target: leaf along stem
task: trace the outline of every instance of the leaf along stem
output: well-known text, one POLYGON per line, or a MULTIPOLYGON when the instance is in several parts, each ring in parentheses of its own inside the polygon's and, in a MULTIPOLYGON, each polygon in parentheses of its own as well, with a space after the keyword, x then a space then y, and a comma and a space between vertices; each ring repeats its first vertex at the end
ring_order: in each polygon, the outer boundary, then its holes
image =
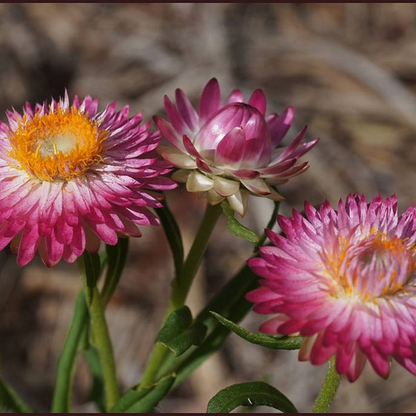
POLYGON ((16 391, 7 383, 4 380, 0 379, 0 410, 1 414, 10 413, 34 413, 34 411, 21 399, 16 391))
POLYGON ((128 252, 129 238, 119 238, 116 246, 106 245, 107 255, 107 263, 108 267, 107 272, 105 278, 104 285, 101 294, 101 299, 105 308, 115 291, 122 274, 125 264, 128 252))
MULTIPOLYGON (((180 274, 172 281, 172 291, 170 301, 168 307, 162 326, 164 324, 171 313, 185 305, 185 302, 193 281, 201 262, 209 241, 211 235, 219 217, 222 213, 222 209, 220 205, 212 206, 208 204, 202 221, 186 259, 180 274)), ((169 350, 163 345, 158 343, 154 345, 152 352, 140 384, 141 389, 148 387, 153 382, 156 375, 169 350)))

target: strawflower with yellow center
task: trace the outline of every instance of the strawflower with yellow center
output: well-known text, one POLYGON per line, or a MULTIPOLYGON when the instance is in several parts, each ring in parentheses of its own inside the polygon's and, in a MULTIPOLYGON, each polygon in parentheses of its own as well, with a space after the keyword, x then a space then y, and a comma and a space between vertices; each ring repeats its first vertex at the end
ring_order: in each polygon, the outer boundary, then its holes
POLYGON ((66 181, 84 175, 91 166, 102 160, 101 154, 103 149, 103 143, 107 136, 107 131, 99 128, 98 123, 90 120, 77 107, 72 107, 69 111, 59 107, 56 112, 43 115, 36 114, 31 119, 24 115, 23 119, 10 139, 12 149, 9 154, 11 158, 17 161, 16 168, 24 170, 38 179, 49 181, 60 180, 66 181))
POLYGON ((261 325, 260 331, 272 334, 301 335, 305 338, 299 353, 299 360, 309 360, 312 364, 320 365, 335 357, 335 370, 352 381, 358 379, 367 360, 376 373, 385 378, 389 375, 392 358, 416 376, 416 209, 411 207, 399 217, 397 213, 397 200, 394 195, 384 201, 378 195, 368 205, 364 196, 349 195, 345 203, 340 201, 336 212, 327 201, 317 211, 310 203, 305 203, 306 218, 294 210, 292 219, 279 216, 278 221, 285 237, 268 230, 267 234, 273 245, 260 248, 260 257, 249 260, 250 269, 265 279, 260 282, 261 287, 249 293, 246 298, 255 303, 254 310, 259 313, 276 315, 261 325))
POLYGON ((97 112, 98 101, 88 96, 81 103, 76 96, 70 106, 67 93, 63 99, 32 107, 27 103, 21 114, 14 110, 7 112, 8 124, 0 122, 0 250, 11 242, 11 249, 17 253, 18 264, 23 266, 32 260, 37 250, 45 264, 50 267, 59 262, 61 258, 70 263, 74 262, 86 249, 92 252, 98 251, 101 240, 110 245, 116 244, 119 236, 141 236, 137 225, 159 225, 158 218, 146 207, 160 207, 159 196, 155 191, 170 189, 176 186, 172 181, 162 176, 170 171, 169 165, 159 160, 155 150, 161 138, 159 134, 149 134, 150 123, 142 124, 142 113, 128 119, 128 106, 116 112, 116 103, 109 104, 103 112, 97 112))

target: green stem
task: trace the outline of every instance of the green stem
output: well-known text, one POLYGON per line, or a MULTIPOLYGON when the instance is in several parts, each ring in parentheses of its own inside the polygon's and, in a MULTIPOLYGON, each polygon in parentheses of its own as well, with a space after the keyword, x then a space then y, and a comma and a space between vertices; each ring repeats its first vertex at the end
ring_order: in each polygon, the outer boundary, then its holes
POLYGON ((97 350, 102 368, 103 376, 106 405, 106 411, 109 411, 119 398, 119 389, 117 381, 115 363, 112 346, 108 330, 104 312, 105 305, 104 305, 96 285, 101 272, 100 257, 96 254, 85 251, 83 255, 78 260, 79 268, 83 278, 85 296, 89 311, 92 340, 97 350))
POLYGON ((143 389, 151 385, 154 379, 155 375, 156 375, 161 364, 169 351, 167 347, 162 344, 158 343, 154 345, 154 346, 147 365, 140 383, 140 389, 143 389))
MULTIPOLYGON (((88 307, 83 290, 79 295, 76 301, 74 314, 58 363, 55 389, 53 397, 51 412, 56 413, 69 413, 71 410, 71 392, 77 351, 80 349, 88 350, 89 346, 89 330, 88 321, 89 316, 88 307)), ((79 260, 80 271, 83 275, 84 280, 87 284, 89 293, 88 301, 90 301, 91 292, 90 288, 99 278, 100 274, 108 260, 108 269, 102 294, 101 299, 104 310, 114 291, 123 270, 128 249, 128 239, 120 238, 118 244, 114 247, 107 246, 107 252, 100 257, 85 253, 79 260)))
POLYGON ((107 411, 112 408, 119 398, 119 389, 116 376, 115 360, 114 359, 112 346, 105 318, 103 304, 98 290, 95 286, 92 290, 92 300, 89 306, 91 329, 94 343, 97 349, 102 367, 106 398, 106 409, 107 411))
MULTIPOLYGON (((197 272, 208 244, 211 235, 219 217, 222 213, 222 209, 220 205, 212 206, 208 204, 199 229, 186 259, 180 275, 172 282, 172 291, 170 300, 163 324, 165 323, 168 316, 174 311, 184 306, 188 294, 195 276, 197 272)), ((152 383, 161 364, 169 351, 163 344, 156 344, 153 349, 143 376, 140 386, 140 388, 144 388, 148 386, 152 383)))
POLYGON ((202 222, 185 261, 182 272, 177 280, 176 278, 173 282, 172 292, 169 306, 167 316, 172 312, 178 309, 184 305, 194 278, 198 270, 212 233, 218 219, 222 213, 222 209, 220 205, 212 206, 208 203, 202 222))
POLYGON ((71 411, 70 398, 70 394, 74 370, 74 362, 76 358, 77 349, 85 327, 85 323, 88 318, 88 308, 85 300, 84 293, 81 292, 78 296, 76 301, 74 314, 64 345, 63 349, 59 358, 57 369, 57 376, 52 405, 52 413, 68 413, 71 411))
POLYGON ((334 399, 336 393, 340 384, 342 376, 336 372, 335 367, 334 359, 332 358, 329 362, 328 370, 326 375, 320 392, 315 402, 312 412, 315 413, 327 413, 334 399))

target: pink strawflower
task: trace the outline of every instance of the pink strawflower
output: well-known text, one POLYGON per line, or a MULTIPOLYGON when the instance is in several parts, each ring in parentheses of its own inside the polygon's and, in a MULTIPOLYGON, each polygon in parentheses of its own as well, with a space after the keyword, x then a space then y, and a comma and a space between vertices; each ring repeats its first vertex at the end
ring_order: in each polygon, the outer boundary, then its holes
POLYGON ((268 230, 267 235, 274 246, 261 247, 260 257, 249 260, 250 268, 265 279, 260 282, 262 287, 249 293, 246 298, 255 303, 254 311, 263 314, 278 314, 261 325, 260 331, 272 334, 300 335, 306 337, 298 355, 300 360, 308 360, 314 365, 324 364, 334 355, 338 374, 345 374, 351 382, 358 378, 367 360, 378 375, 388 378, 392 358, 416 376, 416 210, 412 206, 398 218, 397 211, 397 200, 394 195, 384 201, 378 195, 368 205, 364 196, 348 195, 345 205, 341 200, 335 212, 327 201, 316 211, 310 203, 305 203, 306 219, 294 209, 292 218, 278 217, 278 222, 286 237, 268 230))
POLYGON ((306 127, 300 132, 288 147, 278 147, 293 122, 294 110, 289 108, 279 116, 274 113, 266 116, 266 98, 261 90, 255 90, 246 104, 240 90, 234 90, 226 100, 225 104, 221 104, 220 88, 217 79, 211 79, 203 91, 197 112, 181 89, 176 89, 176 108, 165 95, 165 109, 170 123, 158 116, 154 117, 155 123, 162 134, 174 147, 160 146, 158 150, 165 159, 180 169, 171 177, 179 182, 185 182, 188 191, 201 193, 206 196, 211 205, 217 204, 227 198, 234 210, 243 216, 246 212, 249 193, 278 201, 284 198, 270 186, 280 185, 308 169, 307 161, 296 165, 297 160, 315 145, 318 139, 301 144, 306 131, 306 127))
POLYGON ((22 266, 31 261, 37 249, 45 264, 50 267, 59 262, 61 258, 70 263, 75 261, 85 250, 97 252, 101 240, 110 245, 116 244, 118 235, 139 237, 141 233, 136 225, 157 225, 160 221, 145 207, 159 207, 158 196, 151 191, 175 188, 174 182, 160 176, 169 172, 169 167, 165 162, 157 160, 156 148, 161 138, 159 134, 149 134, 150 122, 141 126, 142 113, 128 119, 128 106, 116 112, 116 103, 111 103, 103 112, 97 112, 98 101, 87 97, 81 103, 76 96, 71 106, 66 93, 64 99, 36 105, 34 109, 27 102, 22 115, 15 110, 7 112, 8 124, 0 123, 0 250, 11 241, 11 249, 18 253, 17 262, 22 266))

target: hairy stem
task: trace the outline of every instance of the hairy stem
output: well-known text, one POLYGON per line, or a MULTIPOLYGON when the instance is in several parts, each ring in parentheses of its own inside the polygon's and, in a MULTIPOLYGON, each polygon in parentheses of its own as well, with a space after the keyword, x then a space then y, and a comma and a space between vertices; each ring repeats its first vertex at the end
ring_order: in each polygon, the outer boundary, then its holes
POLYGON ((332 358, 329 362, 328 370, 326 375, 320 392, 315 402, 312 412, 315 413, 327 413, 333 401, 341 381, 342 376, 336 372, 334 358, 332 358))

